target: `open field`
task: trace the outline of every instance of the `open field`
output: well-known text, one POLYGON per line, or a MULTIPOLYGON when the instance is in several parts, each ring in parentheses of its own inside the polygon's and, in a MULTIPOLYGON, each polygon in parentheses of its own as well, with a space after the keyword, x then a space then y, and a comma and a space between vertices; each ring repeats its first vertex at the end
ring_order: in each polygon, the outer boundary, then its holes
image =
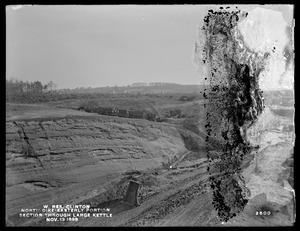
POLYGON ((44 105, 30 104, 18 104, 8 103, 10 104, 6 104, 6 121, 27 120, 43 120, 41 119, 48 120, 58 118, 62 118, 76 116, 90 117, 94 115, 80 111, 73 110, 65 108, 57 108, 49 106, 44 105))

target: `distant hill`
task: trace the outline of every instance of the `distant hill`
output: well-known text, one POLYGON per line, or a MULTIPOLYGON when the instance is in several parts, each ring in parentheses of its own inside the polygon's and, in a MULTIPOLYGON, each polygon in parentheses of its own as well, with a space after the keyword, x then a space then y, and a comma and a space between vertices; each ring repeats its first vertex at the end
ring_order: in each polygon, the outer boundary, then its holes
POLYGON ((204 85, 183 85, 172 83, 164 83, 160 82, 158 83, 135 83, 131 85, 119 87, 119 86, 108 87, 88 88, 63 89, 60 90, 61 93, 115 93, 120 94, 129 93, 152 94, 158 94, 187 93, 191 93, 200 94, 200 90, 202 92, 208 86, 204 85))

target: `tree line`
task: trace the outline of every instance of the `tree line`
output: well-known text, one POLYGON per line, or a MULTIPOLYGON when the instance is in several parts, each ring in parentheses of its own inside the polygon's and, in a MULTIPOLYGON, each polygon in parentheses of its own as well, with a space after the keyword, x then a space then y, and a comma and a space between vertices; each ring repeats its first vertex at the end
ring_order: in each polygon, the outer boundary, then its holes
POLYGON ((53 91, 55 91, 57 87, 57 84, 56 84, 52 81, 44 85, 39 81, 30 82, 26 81, 19 80, 14 78, 10 78, 12 79, 6 79, 6 92, 9 96, 9 94, 17 95, 15 94, 34 93, 45 93, 53 91))
POLYGON ((45 96, 56 92, 57 86, 53 81, 48 82, 47 84, 43 84, 39 81, 34 81, 32 82, 19 80, 14 78, 10 78, 12 79, 6 79, 6 97, 7 101, 18 101, 23 98, 25 102, 26 101, 34 101, 32 102, 38 101, 45 96))

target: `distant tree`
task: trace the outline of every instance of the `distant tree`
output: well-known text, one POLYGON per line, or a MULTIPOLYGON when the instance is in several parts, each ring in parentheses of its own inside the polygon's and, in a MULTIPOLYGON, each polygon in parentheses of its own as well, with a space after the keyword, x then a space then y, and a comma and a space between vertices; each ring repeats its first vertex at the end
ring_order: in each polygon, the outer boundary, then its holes
POLYGON ((33 85, 34 93, 38 94, 43 92, 43 86, 41 82, 40 81, 36 81, 32 83, 34 84, 33 85))
POLYGON ((57 83, 56 85, 53 81, 50 81, 47 85, 49 90, 51 91, 55 91, 57 87, 57 83))
POLYGON ((45 84, 43 87, 43 92, 49 92, 49 89, 48 84, 45 84))
POLYGON ((16 79, 14 79, 14 92, 17 96, 18 95, 22 92, 21 91, 20 81, 16 79))

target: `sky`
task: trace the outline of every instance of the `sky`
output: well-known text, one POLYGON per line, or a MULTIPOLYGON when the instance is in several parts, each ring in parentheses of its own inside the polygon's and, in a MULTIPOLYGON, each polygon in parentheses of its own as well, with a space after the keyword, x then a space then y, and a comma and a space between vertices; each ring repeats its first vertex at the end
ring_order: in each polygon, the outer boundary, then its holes
POLYGON ((196 70, 191 61, 195 40, 197 23, 203 19, 204 6, 77 6, 36 6, 19 8, 15 6, 15 11, 11 7, 7 9, 7 78, 13 77, 21 80, 32 81, 38 80, 45 84, 51 80, 57 84, 59 88, 94 87, 118 85, 119 86, 127 85, 137 82, 171 82, 183 84, 199 84, 196 70))
POLYGON ((196 39, 198 25, 202 23, 203 18, 211 6, 203 5, 189 5, 155 6, 131 5, 109 6, 59 5, 55 6, 36 5, 32 6, 7 6, 6 11, 6 79, 12 77, 25 81, 34 81, 38 80, 45 84, 52 80, 61 88, 123 86, 138 82, 170 82, 182 84, 200 84, 202 79, 192 62, 194 47, 196 39))

